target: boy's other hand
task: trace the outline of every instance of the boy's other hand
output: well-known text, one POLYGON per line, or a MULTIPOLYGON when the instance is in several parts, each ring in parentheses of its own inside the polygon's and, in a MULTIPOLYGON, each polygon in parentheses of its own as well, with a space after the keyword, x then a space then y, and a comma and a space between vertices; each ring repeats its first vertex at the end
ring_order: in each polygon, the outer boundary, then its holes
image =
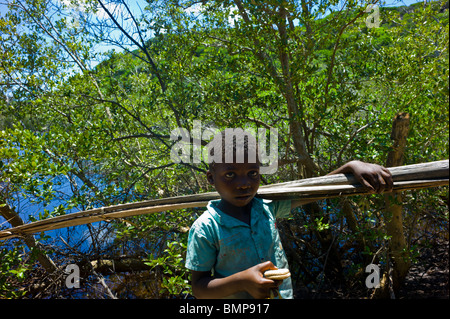
POLYGON ((341 171, 336 173, 352 173, 359 182, 364 186, 368 188, 371 192, 376 193, 388 192, 392 191, 393 185, 393 181, 392 176, 389 170, 382 166, 375 164, 367 163, 359 161, 351 161, 341 167, 341 171))
POLYGON ((277 269, 270 260, 256 265, 244 271, 243 270, 245 289, 246 291, 255 298, 258 299, 268 298, 270 295, 270 289, 277 288, 282 281, 276 281, 264 278, 264 271, 271 269, 277 269))

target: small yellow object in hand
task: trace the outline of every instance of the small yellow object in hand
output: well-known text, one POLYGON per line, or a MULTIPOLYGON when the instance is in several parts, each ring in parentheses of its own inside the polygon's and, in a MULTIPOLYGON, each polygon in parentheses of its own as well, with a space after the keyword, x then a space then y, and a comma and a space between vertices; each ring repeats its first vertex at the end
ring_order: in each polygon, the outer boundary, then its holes
POLYGON ((268 270, 264 272, 264 277, 268 279, 277 280, 283 280, 290 277, 291 275, 289 269, 279 269, 275 270, 268 270))
MULTIPOLYGON (((289 270, 287 269, 278 269, 276 270, 268 270, 264 272, 264 277, 268 279, 275 280, 283 280, 290 277, 291 275, 289 270)), ((273 289, 270 291, 270 295, 269 299, 274 299, 278 296, 281 300, 282 299, 281 294, 280 294, 278 289, 273 289)))

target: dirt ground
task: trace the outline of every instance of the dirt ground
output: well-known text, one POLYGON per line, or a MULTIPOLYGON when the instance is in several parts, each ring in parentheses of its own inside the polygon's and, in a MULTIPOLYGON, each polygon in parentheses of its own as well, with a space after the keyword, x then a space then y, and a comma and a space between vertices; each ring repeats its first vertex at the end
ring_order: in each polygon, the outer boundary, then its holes
MULTIPOLYGON (((393 296, 396 299, 410 300, 419 299, 449 299, 449 241, 434 244, 420 250, 415 262, 412 265, 403 287, 397 295, 393 296)), ((316 290, 303 288, 294 292, 294 298, 299 299, 371 299, 371 292, 360 284, 352 288, 346 287, 342 289, 333 285, 316 290)))
POLYGON ((449 242, 447 241, 431 246, 433 247, 425 248, 420 252, 417 262, 413 264, 406 279, 405 284, 398 297, 400 299, 422 299, 426 298, 441 299, 449 299, 449 242))

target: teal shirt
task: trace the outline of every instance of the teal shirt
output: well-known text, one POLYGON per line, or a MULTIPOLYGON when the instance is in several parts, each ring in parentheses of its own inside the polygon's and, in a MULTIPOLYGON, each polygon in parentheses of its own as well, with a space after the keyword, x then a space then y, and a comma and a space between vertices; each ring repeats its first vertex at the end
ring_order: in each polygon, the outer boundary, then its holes
MULTIPOLYGON (((210 201, 205 212, 192 224, 189 234, 185 268, 196 271, 212 271, 216 278, 226 277, 269 260, 278 268, 289 268, 276 226, 276 218, 288 217, 291 210, 291 201, 272 201, 253 198, 250 225, 243 222, 222 212, 217 206, 220 200, 210 201)), ((287 278, 280 286, 279 291, 284 299, 293 298, 291 278, 287 278)), ((229 298, 252 298, 246 291, 228 297, 229 298)))

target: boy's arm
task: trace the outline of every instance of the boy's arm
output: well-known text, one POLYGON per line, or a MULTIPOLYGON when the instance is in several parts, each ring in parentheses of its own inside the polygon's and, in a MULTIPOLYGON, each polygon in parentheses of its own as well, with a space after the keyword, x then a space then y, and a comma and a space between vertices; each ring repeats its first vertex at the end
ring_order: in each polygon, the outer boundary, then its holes
MULTIPOLYGON (((339 168, 326 175, 342 174, 345 173, 349 173, 353 174, 356 179, 363 185, 367 187, 373 193, 389 192, 392 191, 393 185, 393 181, 392 176, 389 170, 382 166, 375 164, 367 163, 354 160, 356 161, 351 161, 345 164, 339 168)), ((291 204, 291 208, 293 208, 313 202, 315 200, 306 200, 292 200, 291 204)))
POLYGON ((211 277, 211 273, 209 272, 192 271, 192 287, 194 296, 199 299, 219 299, 242 291, 246 291, 256 299, 269 297, 270 289, 272 288, 276 288, 279 283, 263 277, 264 270, 273 269, 278 269, 269 261, 267 261, 245 270, 224 278, 217 278, 211 277))
POLYGON ((393 185, 393 181, 392 176, 389 170, 382 166, 375 164, 367 163, 355 160, 356 161, 351 161, 345 164, 336 170, 326 175, 330 175, 344 173, 349 173, 353 174, 356 179, 363 185, 367 187, 373 193, 377 193, 388 192, 392 191, 393 185))

